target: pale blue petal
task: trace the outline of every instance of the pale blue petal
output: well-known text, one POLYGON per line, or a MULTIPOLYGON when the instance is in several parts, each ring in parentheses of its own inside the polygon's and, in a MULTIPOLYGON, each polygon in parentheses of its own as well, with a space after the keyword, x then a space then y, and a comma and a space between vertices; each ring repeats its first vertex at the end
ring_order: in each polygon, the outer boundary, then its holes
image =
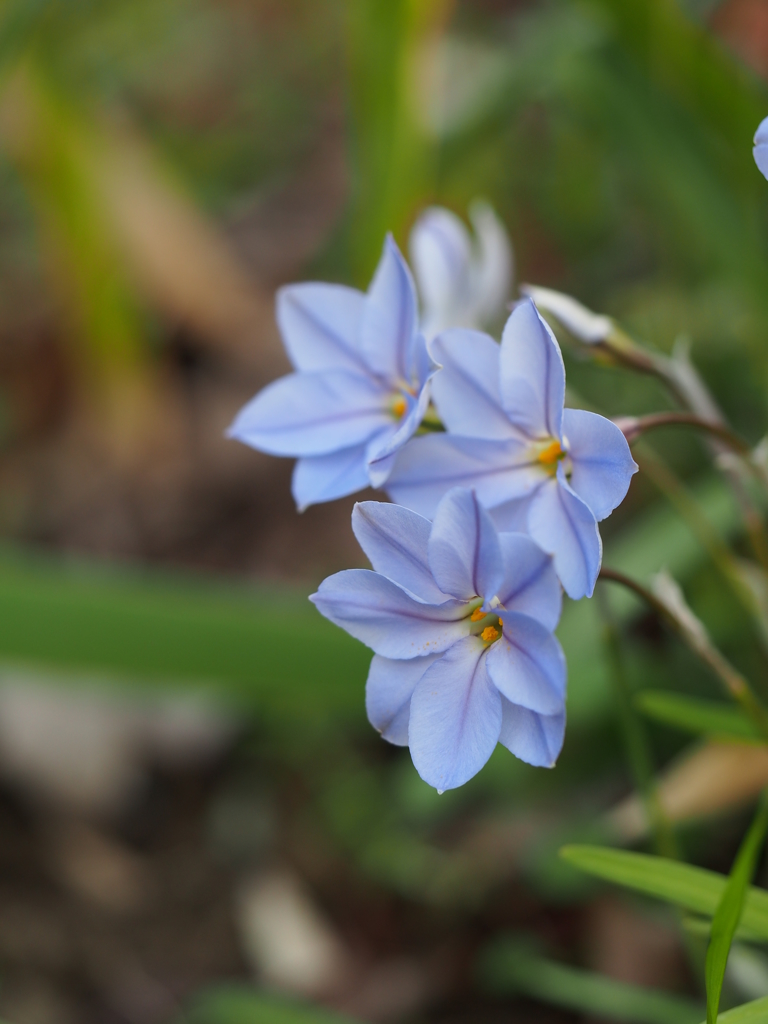
POLYGON ((477 596, 490 599, 495 596, 503 577, 502 553, 496 529, 488 513, 480 504, 474 491, 463 488, 455 488, 444 497, 436 510, 428 547, 428 558, 434 579, 443 592, 459 599, 471 599, 477 596))
POLYGON ((352 526, 355 536, 376 572, 387 577, 420 599, 429 603, 438 604, 448 599, 435 582, 429 565, 427 551, 432 524, 429 520, 401 506, 384 502, 366 501, 355 505, 352 515, 352 526))
POLYGON ((433 355, 443 368, 433 381, 433 395, 436 407, 442 421, 448 431, 463 436, 502 440, 512 437, 520 437, 520 432, 512 425, 502 404, 499 386, 500 362, 500 346, 489 336, 480 332, 466 329, 452 329, 439 334, 432 343, 433 355))
POLYGON ((516 613, 503 613, 502 637, 490 645, 486 659, 488 675, 501 694, 509 700, 540 714, 559 714, 565 709, 566 665, 562 650, 554 635, 539 622, 527 615, 516 613))
POLYGON ((346 370, 364 374, 368 371, 359 351, 359 345, 365 299, 364 293, 342 285, 319 283, 303 283, 282 287, 277 294, 276 317, 288 355, 296 370, 309 373, 330 370, 346 370))
MULTIPOLYGON (((522 498, 510 500, 490 509, 491 516, 499 532, 528 533, 528 518, 530 505, 536 490, 534 489, 531 493, 522 498)), ((539 482, 546 483, 546 476, 539 482)))
POLYGON ((587 504, 598 521, 604 519, 619 505, 626 495, 632 476, 639 469, 633 459, 626 439, 620 428, 604 417, 588 411, 567 409, 564 411, 563 430, 572 464, 570 484, 575 493, 587 504))
POLYGON ((324 616, 386 658, 409 659, 445 650, 468 633, 468 622, 464 603, 449 600, 439 605, 429 605, 418 601, 386 577, 366 569, 353 569, 340 572, 326 579, 310 598, 324 616))
POLYGON ((409 354, 408 371, 408 378, 414 389, 419 390, 434 376, 436 371, 441 368, 439 363, 433 356, 432 351, 423 334, 419 333, 414 336, 409 354))
POLYGON ((554 630, 559 620, 562 602, 562 590, 554 568, 552 557, 544 552, 534 541, 520 533, 500 533, 499 540, 503 557, 504 577, 496 593, 505 611, 522 613, 538 621, 549 630, 554 630))
POLYGON ((558 475, 538 490, 531 503, 529 514, 529 534, 546 551, 554 556, 555 569, 567 594, 575 600, 592 594, 599 570, 602 554, 602 544, 596 520, 590 509, 569 487, 561 464, 558 468, 558 475))
POLYGON ((397 454, 401 449, 413 436, 421 423, 430 401, 430 382, 428 378, 415 401, 411 396, 407 396, 407 410, 393 432, 375 441, 369 446, 368 457, 368 468, 371 485, 375 487, 382 487, 393 469, 397 454))
POLYGON ((361 329, 361 352, 372 371, 390 382, 409 382, 408 370, 413 338, 417 330, 417 305, 414 285, 409 270, 392 237, 388 236, 385 242, 383 253, 367 294, 361 329))
POLYGON ((428 669, 441 654, 406 660, 394 660, 375 655, 372 660, 366 685, 366 709, 369 721, 381 734, 383 738, 396 745, 408 746, 408 728, 410 712, 410 701, 415 688, 428 669))
POLYGON ((513 704, 502 697, 502 725, 499 741, 519 759, 534 766, 552 768, 563 746, 566 719, 565 712, 551 716, 540 715, 521 706, 513 704))
POLYGON ((416 687, 412 697, 409 725, 409 744, 415 767, 425 781, 441 792, 462 785, 477 773, 488 760, 498 740, 501 726, 501 695, 489 681, 485 666, 485 645, 475 637, 466 637, 452 647, 428 669, 416 687))
POLYGON ((423 331, 430 337, 445 327, 464 322, 456 319, 469 302, 468 288, 470 277, 471 244, 468 231, 461 219, 449 210, 439 207, 431 207, 424 211, 414 225, 409 240, 409 251, 423 307, 423 331))
POLYGON ((502 315, 514 274, 514 257, 511 244, 505 227, 489 203, 476 199, 469 208, 469 216, 475 231, 476 243, 476 257, 471 266, 471 276, 474 313, 478 324, 490 324, 502 315))
POLYGON ((240 411, 227 434, 254 448, 274 455, 291 456, 313 456, 351 447, 367 440, 392 421, 386 407, 388 395, 375 380, 343 371, 334 371, 326 373, 309 374, 297 373, 281 378, 266 387, 240 411))
POLYGON ((368 475, 365 454, 367 445, 359 445, 326 455, 299 459, 294 468, 292 480, 292 493, 299 511, 304 511, 309 505, 330 501, 356 492, 368 486, 368 475))
POLYGON ((500 369, 500 388, 503 404, 511 422, 531 438, 561 438, 563 405, 565 389, 565 371, 561 353, 556 339, 530 299, 523 299, 515 307, 506 324, 502 335, 500 369))
POLYGON ((399 453, 385 488, 394 501, 431 518, 444 494, 457 485, 475 489, 481 503, 488 509, 514 498, 523 497, 540 484, 546 476, 539 462, 531 462, 527 445, 514 440, 500 441, 461 437, 447 434, 433 434, 414 438, 399 453))
POLYGON ((765 118, 760 124, 755 135, 753 153, 756 164, 763 175, 768 179, 768 118, 765 118))

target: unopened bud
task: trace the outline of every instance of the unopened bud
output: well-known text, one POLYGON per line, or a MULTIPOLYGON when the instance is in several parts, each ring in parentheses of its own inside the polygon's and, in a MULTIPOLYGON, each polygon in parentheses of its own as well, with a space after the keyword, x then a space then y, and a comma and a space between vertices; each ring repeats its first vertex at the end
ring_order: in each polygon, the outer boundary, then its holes
POLYGON ((607 316, 594 313, 570 296, 552 289, 522 283, 519 291, 532 298, 539 310, 551 314, 576 338, 586 344, 596 344, 607 340, 614 329, 613 321, 607 316))

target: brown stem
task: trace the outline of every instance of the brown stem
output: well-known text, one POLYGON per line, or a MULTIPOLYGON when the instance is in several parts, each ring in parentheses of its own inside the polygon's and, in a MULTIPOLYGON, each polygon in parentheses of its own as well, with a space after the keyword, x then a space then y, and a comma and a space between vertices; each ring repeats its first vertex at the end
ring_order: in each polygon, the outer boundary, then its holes
POLYGON ((690 426, 708 433, 722 442, 740 455, 748 456, 750 452, 749 444, 722 423, 704 419, 693 413, 670 411, 651 414, 634 418, 628 418, 626 432, 630 441, 650 430, 673 425, 679 425, 690 426))

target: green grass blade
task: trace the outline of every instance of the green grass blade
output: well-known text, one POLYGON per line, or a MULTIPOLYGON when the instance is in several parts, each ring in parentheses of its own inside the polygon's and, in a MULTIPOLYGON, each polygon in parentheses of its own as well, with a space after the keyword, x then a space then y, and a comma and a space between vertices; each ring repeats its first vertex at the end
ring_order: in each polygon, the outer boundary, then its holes
POLYGON ((760 735, 753 723, 742 711, 721 701, 716 701, 665 691, 646 690, 636 695, 634 702, 639 711, 650 718, 695 734, 751 740, 759 740, 760 735))
POLYGON ((703 1011, 701 1006, 685 998, 624 983, 590 972, 554 962, 530 953, 521 939, 502 939, 487 949, 480 963, 481 984, 494 993, 518 992, 548 1003, 591 1015, 634 1024, 699 1024, 703 1011))
POLYGON ((707 998, 707 1024, 716 1024, 720 998, 730 947, 741 917, 749 884, 755 870, 757 858, 768 828, 768 804, 764 799, 752 824, 738 852, 731 873, 713 917, 711 937, 706 956, 705 975, 707 998))
POLYGON ((354 1024, 351 1019, 314 1006, 304 1004, 292 999, 232 986, 213 990, 199 997, 188 1014, 183 1019, 186 1024, 354 1024))
MULTIPOLYGON (((692 912, 713 917, 726 887, 727 879, 718 873, 658 857, 602 847, 573 845, 564 847, 559 853, 567 862, 586 873, 676 905, 692 912)), ((741 920, 740 936, 757 941, 768 941, 768 892, 751 886, 747 893, 741 920)))

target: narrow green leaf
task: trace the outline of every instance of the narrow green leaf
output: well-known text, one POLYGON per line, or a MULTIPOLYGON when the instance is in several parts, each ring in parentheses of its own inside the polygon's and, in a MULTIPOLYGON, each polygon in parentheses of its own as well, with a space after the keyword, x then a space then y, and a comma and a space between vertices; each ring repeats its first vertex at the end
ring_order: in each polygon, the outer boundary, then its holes
POLYGON ((183 1018, 186 1024, 353 1024, 352 1019, 288 998, 254 991, 244 987, 231 986, 214 989, 198 997, 188 1014, 183 1018))
POLYGON ((635 703, 639 711, 648 717, 691 733, 743 739, 759 739, 760 735, 753 723, 742 711, 721 701, 714 701, 666 691, 647 690, 636 695, 635 703))
POLYGON ((702 1007, 691 1000, 663 992, 624 983, 590 972, 554 962, 530 953, 530 940, 507 938, 494 943, 483 954, 479 967, 481 984, 489 991, 500 994, 518 992, 546 1002, 593 1015, 631 1024, 698 1024, 703 1012, 702 1007))
POLYGON ((707 1024, 716 1024, 723 981, 731 944, 741 917, 749 884, 755 870, 757 858, 768 828, 768 803, 764 798, 756 816, 738 852, 729 878, 713 918, 711 937, 706 956, 705 975, 707 998, 707 1024))
MULTIPOLYGON (((714 916, 728 880, 723 875, 679 862, 649 855, 600 847, 575 845, 562 848, 560 854, 566 861, 584 872, 660 899, 698 914, 714 916)), ((752 886, 748 890, 741 919, 740 937, 754 941, 768 941, 768 892, 752 886)))

